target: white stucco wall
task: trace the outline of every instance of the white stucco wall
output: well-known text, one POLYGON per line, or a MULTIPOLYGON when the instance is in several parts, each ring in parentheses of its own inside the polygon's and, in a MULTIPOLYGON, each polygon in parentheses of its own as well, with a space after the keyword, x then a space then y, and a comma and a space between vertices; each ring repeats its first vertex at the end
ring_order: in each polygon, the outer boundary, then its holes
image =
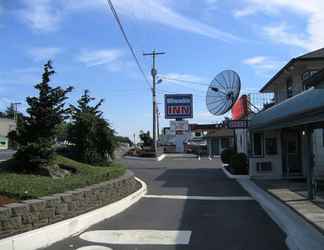
POLYGON ((265 131, 264 134, 264 139, 263 143, 264 147, 264 155, 261 157, 250 157, 249 166, 249 173, 250 177, 257 178, 274 178, 272 179, 282 178, 283 173, 282 166, 282 160, 281 156, 282 152, 280 136, 280 131, 275 130, 277 131, 265 131), (267 155, 265 151, 265 139, 267 138, 276 138, 277 140, 277 154, 275 155, 267 155), (257 170, 257 166, 256 166, 258 162, 271 162, 272 164, 272 171, 262 172, 258 172, 257 170))
POLYGON ((248 133, 247 129, 236 129, 235 132, 236 142, 237 148, 237 152, 242 153, 248 154, 248 133))
POLYGON ((10 131, 15 130, 16 130, 16 122, 13 120, 12 119, 0 118, 0 136, 6 137, 10 131))

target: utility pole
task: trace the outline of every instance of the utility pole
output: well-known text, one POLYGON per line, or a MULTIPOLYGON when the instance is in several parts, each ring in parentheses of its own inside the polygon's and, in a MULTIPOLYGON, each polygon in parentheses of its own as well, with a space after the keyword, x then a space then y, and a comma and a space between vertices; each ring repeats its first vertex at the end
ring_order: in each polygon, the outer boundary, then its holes
POLYGON ((160 136, 160 131, 159 120, 160 114, 159 109, 157 104, 156 109, 157 107, 156 115, 157 113, 157 138, 159 142, 160 136))
POLYGON ((18 109, 18 105, 22 105, 21 104, 20 102, 15 102, 10 104, 12 105, 14 112, 14 117, 13 117, 16 123, 17 123, 17 117, 18 109))
POLYGON ((156 90, 156 77, 157 73, 156 64, 156 56, 165 54, 165 52, 156 52, 155 48, 152 52, 153 53, 143 53, 143 56, 152 56, 152 61, 153 59, 151 73, 152 77, 152 81, 153 85, 152 89, 153 113, 153 138, 154 146, 153 144, 154 149, 153 149, 155 153, 157 152, 157 148, 156 131, 156 90))
POLYGON ((134 140, 134 145, 136 149, 136 136, 134 132, 133 136, 134 140))

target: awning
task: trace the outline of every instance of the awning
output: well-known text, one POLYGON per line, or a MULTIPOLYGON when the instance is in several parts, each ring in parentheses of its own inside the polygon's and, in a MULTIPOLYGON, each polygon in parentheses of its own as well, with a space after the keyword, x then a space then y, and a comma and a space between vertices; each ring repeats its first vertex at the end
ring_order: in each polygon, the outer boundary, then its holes
POLYGON ((324 122, 324 89, 319 89, 311 88, 280 103, 264 111, 258 113, 254 115, 251 119, 249 123, 249 129, 254 130, 264 130, 285 128, 292 127, 303 126, 309 124, 314 124, 324 122))

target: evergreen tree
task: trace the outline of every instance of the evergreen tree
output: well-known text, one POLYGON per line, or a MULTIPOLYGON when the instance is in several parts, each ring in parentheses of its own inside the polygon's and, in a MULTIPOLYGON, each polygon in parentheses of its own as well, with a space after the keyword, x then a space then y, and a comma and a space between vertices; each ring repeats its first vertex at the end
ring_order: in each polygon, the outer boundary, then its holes
POLYGON ((150 137, 150 132, 148 131, 145 133, 142 129, 139 134, 139 136, 141 140, 142 142, 143 140, 143 146, 148 147, 153 145, 153 140, 151 136, 150 137))
POLYGON ((27 111, 28 115, 23 117, 20 125, 17 129, 17 141, 19 145, 18 151, 16 154, 16 158, 22 160, 36 162, 40 161, 44 164, 49 165, 55 154, 55 148, 54 150, 57 127, 62 123, 66 116, 68 110, 64 107, 67 93, 72 92, 72 86, 65 89, 58 87, 53 88, 49 85, 51 76, 56 73, 55 72, 50 61, 44 65, 44 72, 42 76, 42 80, 39 84, 35 85, 35 89, 38 91, 38 95, 33 97, 27 97, 26 99, 28 106, 27 111))
POLYGON ((115 133, 108 122, 102 117, 103 113, 99 109, 104 100, 102 98, 95 106, 90 103, 96 99, 91 97, 88 90, 85 90, 84 93, 77 102, 77 106, 70 105, 72 119, 72 123, 69 127, 68 134, 68 140, 73 144, 75 154, 77 159, 90 164, 97 164, 106 163, 108 159, 113 157, 113 153, 116 145, 115 140, 115 133))

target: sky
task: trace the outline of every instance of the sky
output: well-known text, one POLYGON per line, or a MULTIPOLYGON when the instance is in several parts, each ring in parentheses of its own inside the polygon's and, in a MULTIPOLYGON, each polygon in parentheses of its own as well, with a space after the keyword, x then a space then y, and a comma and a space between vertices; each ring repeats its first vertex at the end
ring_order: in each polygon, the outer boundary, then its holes
MULTIPOLYGON (((187 80, 207 84, 201 85, 163 80, 157 87, 157 95, 161 116, 161 127, 168 126, 169 121, 164 119, 164 93, 192 93, 194 98, 194 118, 189 120, 192 123, 217 123, 223 118, 209 114, 205 102, 207 86, 218 73, 230 68, 240 74, 242 85, 242 93, 256 92, 290 59, 312 50, 324 47, 324 0, 318 0, 199 0, 112 0, 119 15, 127 35, 144 70, 150 80, 151 58, 141 55, 154 49, 167 53, 157 57, 157 69, 160 76, 187 80)), ((25 97, 35 94, 34 85, 40 81, 43 64, 50 58, 57 73, 52 80, 53 86, 75 86, 67 103, 74 103, 86 88, 94 97, 106 99, 103 106, 104 115, 110 122, 119 135, 131 137, 140 130, 149 130, 152 126, 152 99, 150 86, 139 71, 105 0, 0 0, 0 109, 4 109, 12 102, 21 102, 20 111, 26 110, 25 97)))

